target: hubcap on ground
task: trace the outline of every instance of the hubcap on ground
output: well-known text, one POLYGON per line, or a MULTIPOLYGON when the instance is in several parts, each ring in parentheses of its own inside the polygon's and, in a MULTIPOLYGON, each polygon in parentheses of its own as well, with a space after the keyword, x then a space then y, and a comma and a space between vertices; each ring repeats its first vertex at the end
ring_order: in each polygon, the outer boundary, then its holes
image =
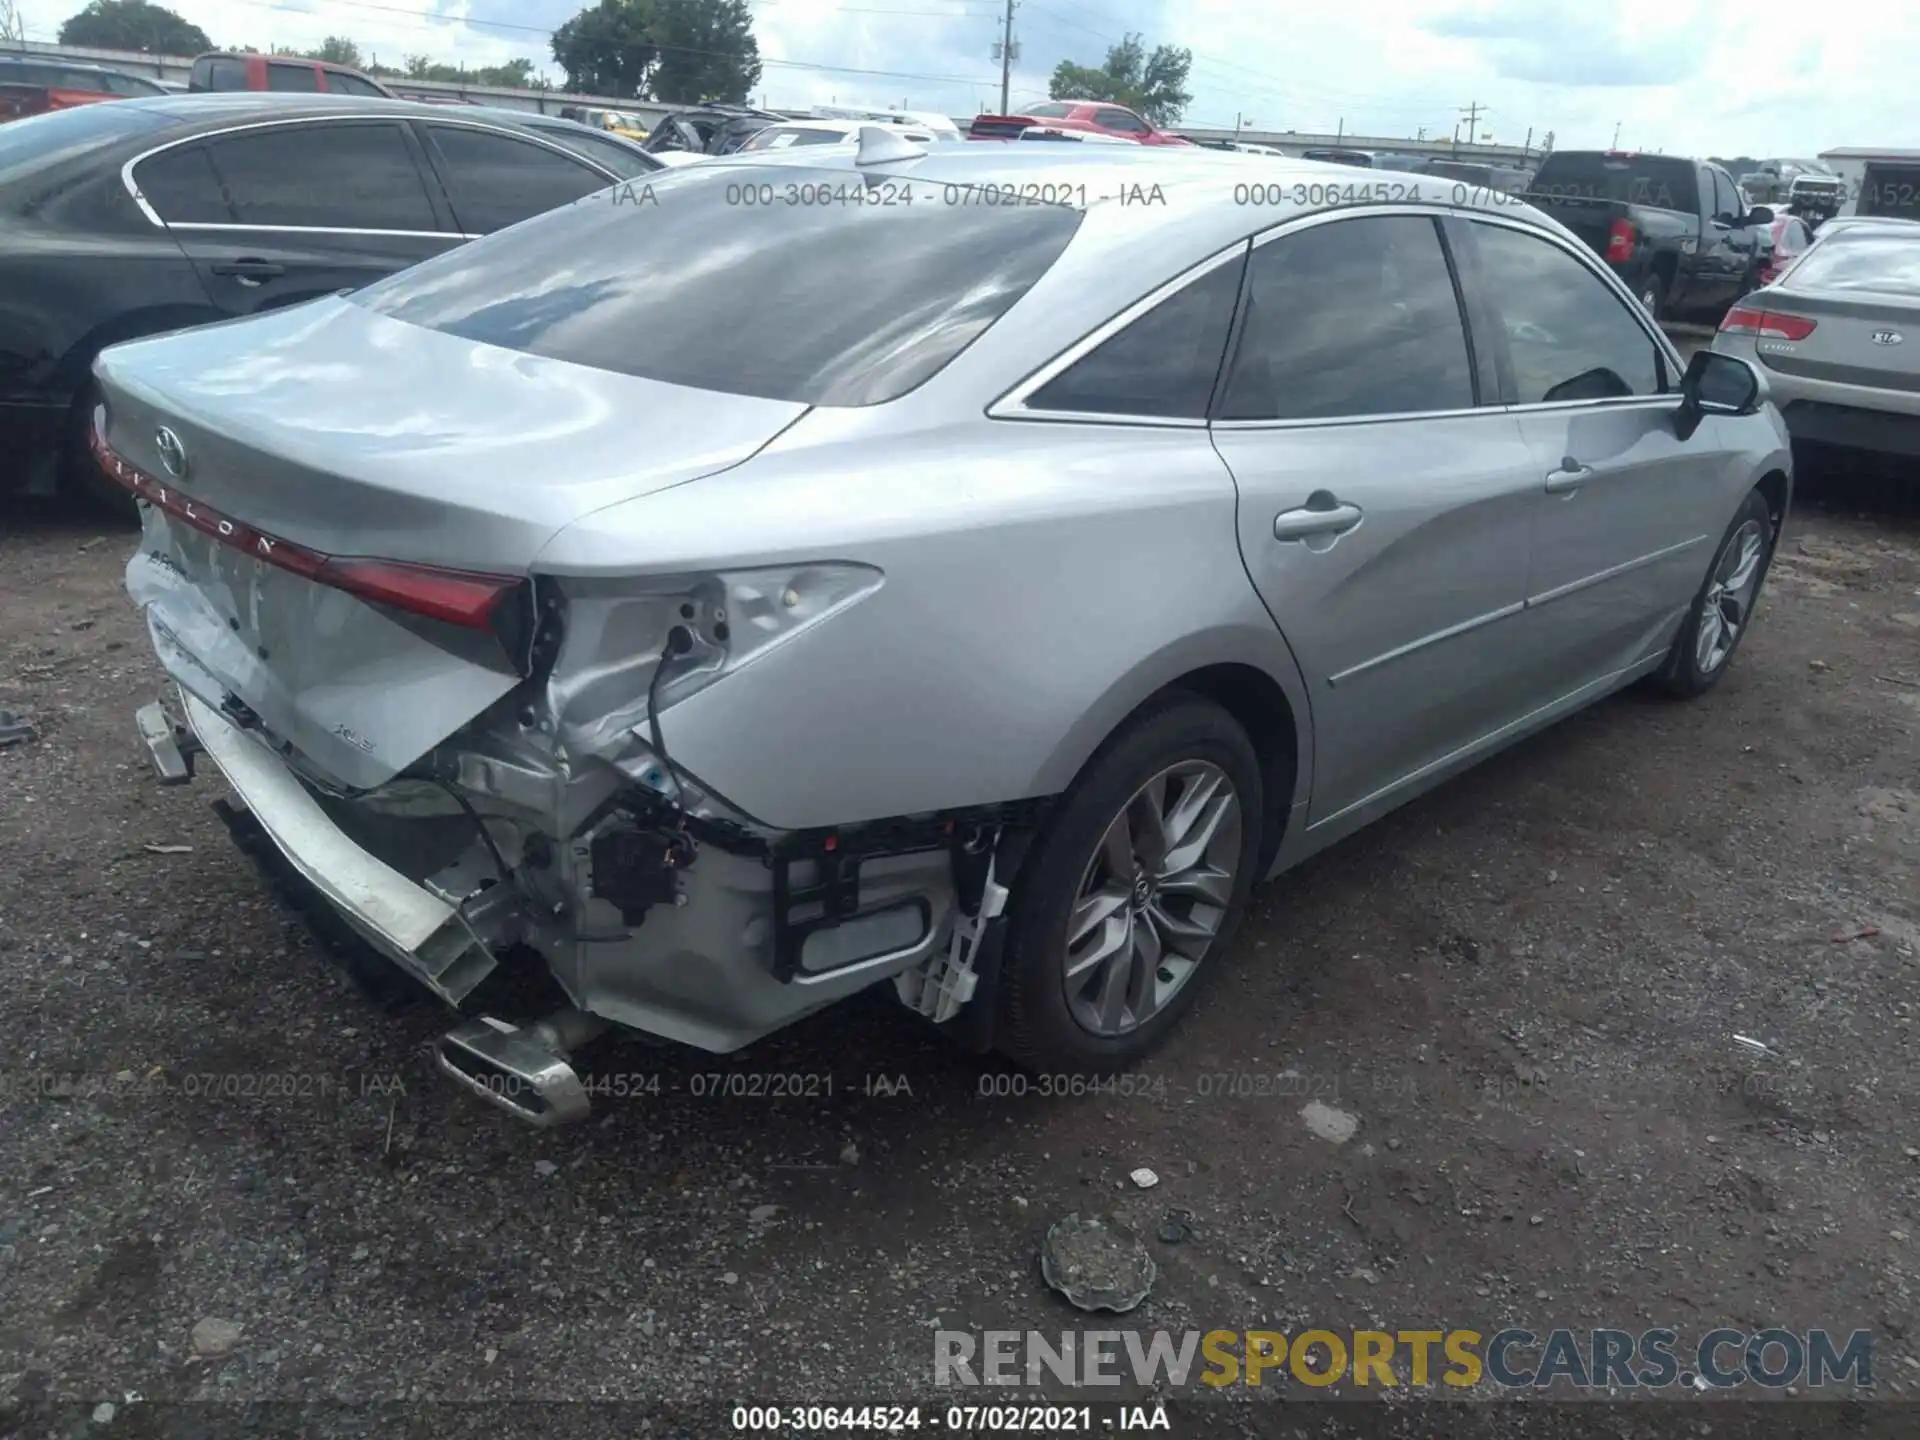
POLYGON ((1085 868, 1067 928, 1063 981, 1070 1011, 1080 1026, 1100 1036, 1118 1036, 1138 1028, 1164 1007, 1197 970, 1217 934, 1232 896, 1242 840, 1242 818, 1237 793, 1222 768, 1194 759, 1167 768, 1142 785, 1105 830, 1085 868))
POLYGON ((1696 665, 1702 675, 1711 674, 1723 665, 1735 646, 1752 609, 1758 586, 1765 545, 1763 528, 1757 520, 1748 520, 1732 535, 1717 560, 1706 593, 1696 641, 1696 665))

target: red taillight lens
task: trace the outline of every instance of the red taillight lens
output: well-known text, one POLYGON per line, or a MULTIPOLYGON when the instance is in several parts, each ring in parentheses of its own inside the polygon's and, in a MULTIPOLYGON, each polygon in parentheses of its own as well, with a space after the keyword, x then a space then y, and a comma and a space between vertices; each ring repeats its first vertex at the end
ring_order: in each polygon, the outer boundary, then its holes
POLYGON ((1803 317, 1749 307, 1736 306, 1728 311, 1719 328, 1721 333, 1791 341, 1805 340, 1815 329, 1817 322, 1803 317))
POLYGON ((385 560, 354 558, 328 558, 314 579, 365 599, 380 602, 416 614, 477 630, 489 628, 496 608, 520 583, 517 579, 385 560))
POLYGON ((1610 228, 1608 243, 1604 258, 1611 263, 1624 263, 1631 259, 1637 247, 1637 229, 1629 219, 1621 218, 1614 220, 1610 228))
POLYGON ((163 510, 167 515, 259 560, 336 589, 414 614, 471 629, 492 630, 503 601, 525 583, 518 577, 475 573, 385 559, 330 556, 283 540, 225 516, 136 468, 111 449, 96 426, 90 429, 90 445, 105 474, 139 498, 163 510))

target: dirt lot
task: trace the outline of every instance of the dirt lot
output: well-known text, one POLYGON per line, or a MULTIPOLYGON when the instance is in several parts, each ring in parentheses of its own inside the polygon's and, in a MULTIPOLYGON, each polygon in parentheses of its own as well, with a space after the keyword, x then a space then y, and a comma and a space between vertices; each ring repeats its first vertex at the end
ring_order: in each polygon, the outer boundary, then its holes
POLYGON ((0 704, 32 716, 40 738, 0 752, 0 1329, 0 1426, 38 1400, 648 1398, 666 1415, 710 1400, 892 1400, 929 1393, 934 1327, 1060 1330, 1087 1322, 1045 1289, 1034 1260, 1043 1231, 1066 1211, 1106 1209, 1154 1234, 1170 1209, 1190 1212, 1190 1236, 1153 1246, 1161 1273, 1150 1301, 1118 1323, 1142 1329, 1559 1325, 1872 1329, 1882 1396, 1920 1392, 1920 1133, 1915 1055, 1920 968, 1920 516, 1886 489, 1827 475, 1793 517, 1755 630, 1720 689, 1690 706, 1622 695, 1495 760, 1261 892, 1236 953, 1133 1097, 983 1096, 1003 1071, 949 1052, 880 993, 726 1060, 619 1041, 597 1057, 603 1071, 660 1076, 662 1093, 613 1103, 575 1131, 535 1133, 452 1091, 425 1058, 446 1017, 426 1007, 384 1014, 347 987, 272 899, 207 809, 216 785, 157 790, 134 755, 128 717, 160 679, 119 580, 128 537, 41 513, 0 514, 0 704), (828 1098, 712 1098, 706 1075, 831 1075, 828 1098), (1310 1133, 1299 1112, 1311 1098, 1359 1117, 1357 1134, 1339 1146, 1310 1133), (226 1354, 196 1357, 192 1332, 208 1318, 241 1327, 226 1354), (45 1072, 71 1076, 76 1094, 40 1094, 45 1072), (1735 1031, 1775 1046, 1774 1059, 1742 1054, 1735 1031))

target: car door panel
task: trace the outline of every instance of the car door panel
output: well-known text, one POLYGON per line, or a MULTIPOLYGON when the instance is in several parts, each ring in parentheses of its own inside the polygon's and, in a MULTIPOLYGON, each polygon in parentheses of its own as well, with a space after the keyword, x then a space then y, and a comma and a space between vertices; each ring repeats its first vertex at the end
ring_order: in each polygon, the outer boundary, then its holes
POLYGON ((1527 226, 1482 217, 1465 228, 1495 321, 1487 339, 1504 354, 1501 364, 1534 477, 1525 616, 1512 635, 1525 663, 1556 697, 1635 664, 1659 648, 1699 581, 1719 499, 1675 425, 1679 402, 1675 357, 1655 339, 1639 309, 1578 249, 1527 226))
POLYGON ((1511 417, 1497 411, 1385 423, 1270 430, 1215 428, 1215 444, 1241 491, 1238 533, 1248 572, 1294 652, 1308 688, 1317 743, 1309 824, 1325 822, 1533 708, 1535 681, 1512 662, 1512 629, 1521 610, 1533 496, 1530 456, 1511 417), (1329 539, 1277 540, 1273 522, 1329 494, 1360 510, 1353 529, 1329 539))
POLYGON ((1332 822, 1531 710, 1533 681, 1513 660, 1507 631, 1522 610, 1533 502, 1531 456, 1512 417, 1497 408, 1476 408, 1475 366, 1434 220, 1420 213, 1333 217, 1276 235, 1253 252, 1239 342, 1213 425, 1215 445, 1239 487, 1238 535, 1247 571, 1295 653, 1309 691, 1316 742, 1310 825, 1332 822))

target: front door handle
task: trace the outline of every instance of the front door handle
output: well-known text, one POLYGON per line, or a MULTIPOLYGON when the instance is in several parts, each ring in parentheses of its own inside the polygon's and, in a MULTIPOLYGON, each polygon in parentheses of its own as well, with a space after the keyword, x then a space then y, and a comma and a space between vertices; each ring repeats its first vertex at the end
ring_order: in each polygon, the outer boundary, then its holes
POLYGON ((1275 539, 1281 541, 1305 540, 1314 537, 1344 534, 1359 524, 1363 513, 1358 506, 1338 501, 1328 492, 1321 491, 1310 496, 1307 506, 1282 512, 1274 518, 1273 531, 1275 539))
POLYGON ((1545 483, 1547 493, 1570 494, 1578 491, 1594 474, 1592 467, 1584 465, 1570 456, 1562 458, 1561 466, 1548 474, 1545 483))
POLYGON ((245 286, 258 286, 266 280, 281 277, 286 273, 284 267, 276 262, 250 257, 224 262, 216 262, 209 267, 212 274, 233 277, 245 286))

